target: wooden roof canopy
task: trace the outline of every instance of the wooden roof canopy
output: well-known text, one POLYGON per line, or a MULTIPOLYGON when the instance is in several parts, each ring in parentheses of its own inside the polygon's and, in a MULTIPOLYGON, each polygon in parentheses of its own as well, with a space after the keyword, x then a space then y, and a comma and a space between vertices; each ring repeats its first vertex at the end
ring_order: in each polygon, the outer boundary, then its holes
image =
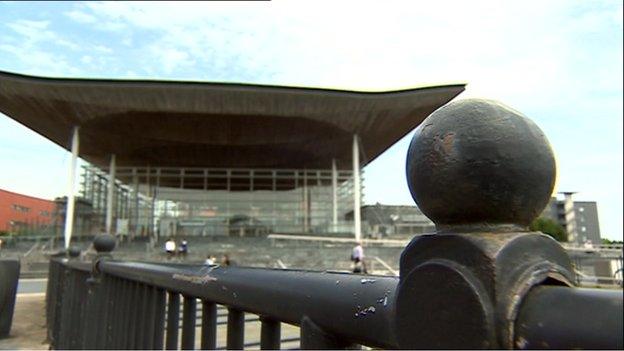
POLYGON ((0 71, 0 112, 69 150, 73 126, 80 126, 80 157, 100 167, 107 168, 111 153, 116 155, 117 166, 253 168, 329 169, 334 157, 339 169, 350 169, 353 134, 359 134, 364 165, 371 161, 414 128, 432 112, 464 91, 464 84, 446 85, 396 91, 368 92, 258 85, 172 81, 48 78, 16 74, 0 71))

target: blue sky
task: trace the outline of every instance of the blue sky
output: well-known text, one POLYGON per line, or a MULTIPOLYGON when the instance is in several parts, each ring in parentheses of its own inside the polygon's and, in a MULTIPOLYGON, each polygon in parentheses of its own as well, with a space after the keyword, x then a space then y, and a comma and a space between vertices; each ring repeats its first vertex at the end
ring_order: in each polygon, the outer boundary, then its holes
MULTIPOLYGON (((450 82, 468 82, 468 89, 460 98, 481 97, 499 100, 531 117, 545 131, 557 155, 558 171, 557 191, 577 191, 577 200, 597 201, 603 238, 622 239, 622 72, 622 1, 416 1, 394 2, 342 1, 279 1, 256 3, 231 2, 217 3, 126 3, 0 2, 0 70, 47 76, 181 79, 377 90, 450 82)), ((0 113, 0 188, 51 198, 65 193, 69 153, 0 113)), ((367 203, 413 204, 405 182, 404 165, 409 135, 365 168, 365 199, 367 203)))

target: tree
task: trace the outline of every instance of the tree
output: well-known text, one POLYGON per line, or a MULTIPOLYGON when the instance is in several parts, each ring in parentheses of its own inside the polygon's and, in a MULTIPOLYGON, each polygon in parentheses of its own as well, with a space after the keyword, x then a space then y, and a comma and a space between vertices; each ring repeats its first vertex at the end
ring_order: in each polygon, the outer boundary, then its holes
POLYGON ((552 237, 556 240, 560 242, 568 242, 568 236, 564 228, 558 223, 551 219, 541 217, 534 220, 531 224, 529 228, 533 231, 539 231, 552 237))
POLYGON ((623 241, 619 240, 621 241, 615 240, 611 240, 606 238, 602 238, 602 244, 605 245, 622 245, 623 243, 623 241))

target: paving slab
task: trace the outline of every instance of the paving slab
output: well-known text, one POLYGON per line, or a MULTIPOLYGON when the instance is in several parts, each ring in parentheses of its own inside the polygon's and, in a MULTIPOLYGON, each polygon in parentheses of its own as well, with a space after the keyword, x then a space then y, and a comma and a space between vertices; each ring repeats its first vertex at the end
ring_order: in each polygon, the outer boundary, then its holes
POLYGON ((46 331, 45 308, 45 293, 30 293, 28 294, 18 294, 15 307, 12 326, 9 337, 0 340, 0 350, 49 350, 49 345, 46 341, 47 332, 46 331))

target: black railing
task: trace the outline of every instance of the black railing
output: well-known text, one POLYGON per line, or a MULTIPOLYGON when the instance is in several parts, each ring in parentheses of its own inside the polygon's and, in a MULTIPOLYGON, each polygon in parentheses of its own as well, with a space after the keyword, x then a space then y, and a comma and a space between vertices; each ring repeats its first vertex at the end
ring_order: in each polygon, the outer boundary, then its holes
POLYGON ((365 346, 376 348, 463 348, 622 348, 622 292, 575 288, 574 268, 564 249, 548 236, 528 231, 527 226, 548 201, 554 182, 554 157, 544 136, 532 122, 506 107, 489 101, 469 100, 448 105, 432 114, 417 130, 408 155, 408 183, 419 208, 436 223, 437 233, 415 237, 403 252, 400 263, 400 278, 325 272, 116 261, 110 255, 115 243, 111 236, 97 237, 93 244, 98 253, 92 262, 80 261, 74 250, 69 257, 51 259, 47 297, 48 336, 54 349, 214 349, 219 346, 234 350, 259 345, 262 350, 282 348, 282 323, 300 326, 300 347, 304 349, 341 349, 365 346), (260 342, 250 342, 245 336, 246 314, 259 315, 260 342), (227 328, 223 342, 218 343, 219 305, 227 307, 227 328))

